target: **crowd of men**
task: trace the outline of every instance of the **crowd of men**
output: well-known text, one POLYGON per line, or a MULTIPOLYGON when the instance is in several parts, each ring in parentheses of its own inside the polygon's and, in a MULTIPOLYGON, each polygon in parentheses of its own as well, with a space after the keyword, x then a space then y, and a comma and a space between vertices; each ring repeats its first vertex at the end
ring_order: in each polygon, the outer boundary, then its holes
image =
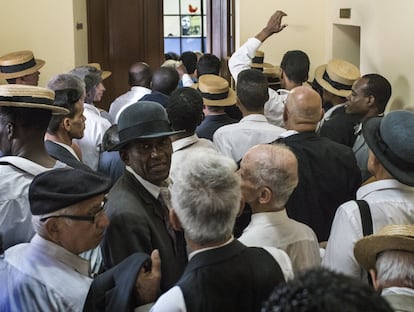
POLYGON ((236 50, 227 64, 236 84, 234 91, 227 80, 220 76, 221 61, 212 54, 183 53, 180 60, 170 60, 155 70, 143 61, 132 64, 128 73, 131 89, 113 100, 108 113, 97 106, 105 90, 104 80, 111 75, 94 62, 51 77, 46 88, 38 87, 39 70, 46 62, 35 58, 31 51, 13 52, 0 57, 0 77, 8 81, 0 87, 0 151, 0 311, 340 311, 414 311, 414 113, 402 109, 383 114, 391 95, 391 84, 378 73, 361 75, 358 68, 346 61, 335 59, 317 68, 314 82, 308 83, 310 59, 304 51, 294 50, 285 52, 279 67, 264 62, 264 53, 259 50, 263 42, 286 28, 282 21, 286 14, 276 10, 262 30, 236 50))

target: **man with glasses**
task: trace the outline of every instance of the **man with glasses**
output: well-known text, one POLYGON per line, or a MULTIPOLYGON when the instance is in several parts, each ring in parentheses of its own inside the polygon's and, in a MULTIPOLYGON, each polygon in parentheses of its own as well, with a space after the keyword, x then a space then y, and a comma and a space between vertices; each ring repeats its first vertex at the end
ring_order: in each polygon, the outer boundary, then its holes
MULTIPOLYGON (((33 225, 36 233, 30 242, 17 245, 6 250, 4 257, 0 262, 0 283, 3 287, 0 291, 0 311, 82 311, 85 303, 90 307, 95 305, 101 298, 109 308, 112 300, 129 303, 132 296, 135 303, 145 303, 155 298, 159 285, 159 257, 157 251, 152 254, 153 270, 138 275, 142 265, 148 264, 148 256, 141 254, 134 255, 118 267, 116 271, 108 271, 97 277, 94 283, 91 277, 89 262, 78 255, 83 252, 95 248, 100 242, 109 221, 103 209, 106 193, 112 184, 110 179, 89 171, 67 168, 47 171, 34 177, 29 189, 29 199, 33 225), (102 282, 109 278, 111 282, 109 288, 102 282), (94 296, 99 292, 107 293, 102 297, 94 296), (140 294, 138 289, 146 291, 140 294), (138 294, 140 301, 135 301, 138 294), (122 290, 116 289, 119 284, 122 290)), ((117 307, 117 311, 126 311, 122 303, 117 307)))
POLYGON ((183 131, 172 131, 165 109, 158 103, 147 101, 142 101, 131 105, 122 112, 118 121, 119 143, 110 150, 118 150, 126 168, 123 174, 114 185, 108 195, 108 200, 105 206, 108 217, 111 222, 107 229, 101 246, 105 267, 111 268, 131 254, 138 251, 150 254, 155 249, 159 250, 161 258, 165 260, 162 264, 161 292, 165 292, 177 282, 183 271, 187 261, 183 232, 174 230, 169 221, 168 178, 170 169, 172 150, 170 136, 183 131))

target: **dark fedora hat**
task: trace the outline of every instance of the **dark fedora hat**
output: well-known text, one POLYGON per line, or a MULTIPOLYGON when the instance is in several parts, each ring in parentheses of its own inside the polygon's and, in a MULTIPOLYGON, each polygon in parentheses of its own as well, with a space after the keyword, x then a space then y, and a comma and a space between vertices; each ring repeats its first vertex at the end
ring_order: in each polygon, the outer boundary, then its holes
POLYGON ((402 183, 410 186, 414 186, 414 142, 411 135, 414 133, 414 113, 403 110, 397 110, 389 113, 384 117, 374 117, 367 120, 363 126, 363 135, 367 144, 376 157, 387 171, 396 179, 402 183))
POLYGON ((120 143, 108 150, 113 151, 118 150, 130 142, 137 139, 155 138, 173 135, 174 134, 183 132, 183 130, 177 131, 172 131, 167 114, 163 106, 158 103, 150 101, 141 101, 127 107, 120 115, 118 122, 118 130, 120 143))

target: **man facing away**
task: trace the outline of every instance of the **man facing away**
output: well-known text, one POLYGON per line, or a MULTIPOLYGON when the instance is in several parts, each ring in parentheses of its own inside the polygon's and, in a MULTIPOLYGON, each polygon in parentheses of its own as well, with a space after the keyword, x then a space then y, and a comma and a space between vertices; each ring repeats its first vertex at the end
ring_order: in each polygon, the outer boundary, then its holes
POLYGON ((121 114, 118 124, 119 138, 120 142, 110 150, 118 150, 126 168, 124 172, 114 185, 108 195, 108 200, 105 206, 107 214, 111 222, 105 233, 104 239, 101 245, 105 267, 111 268, 131 254, 138 251, 149 254, 155 249, 159 250, 161 258, 166 260, 162 262, 161 292, 164 292, 176 283, 183 271, 187 261, 184 238, 182 231, 175 231, 169 221, 168 177, 170 169, 172 149, 170 136, 180 131, 172 131, 165 109, 159 103, 143 101, 127 107, 121 114))
POLYGON ((355 201, 349 201, 343 204, 337 209, 330 234, 322 265, 360 279, 366 280, 366 274, 355 259, 353 251, 355 243, 364 236, 363 224, 372 224, 371 233, 376 233, 386 225, 397 224, 414 224, 414 143, 412 139, 412 134, 414 130, 414 113, 399 110, 388 113, 385 117, 374 117, 366 120, 362 128, 365 140, 370 150, 368 162, 368 169, 377 180, 358 188, 356 199, 365 201, 368 207, 366 215, 355 201))
POLYGON ((391 305, 395 311, 401 311, 410 312, 414 311, 414 225, 388 225, 381 229, 378 233, 364 237, 355 244, 354 251, 355 257, 364 269, 370 273, 375 288, 391 305))
POLYGON ((285 129, 269 123, 264 115, 264 106, 269 97, 267 79, 262 72, 254 69, 247 69, 239 73, 236 89, 237 99, 237 104, 244 117, 237 123, 224 126, 219 128, 214 134, 213 141, 218 151, 224 155, 230 157, 237 162, 241 160, 247 150, 257 144, 274 142, 285 129))
POLYGON ((247 247, 233 238, 232 232, 236 217, 240 210, 240 179, 236 172, 236 164, 233 160, 208 149, 204 150, 200 149, 189 155, 186 161, 188 166, 182 168, 172 186, 171 192, 172 198, 172 220, 176 227, 181 226, 184 231, 187 243, 190 251, 189 262, 182 276, 175 286, 162 296, 155 304, 152 311, 182 311, 259 311, 262 301, 267 297, 274 286, 292 277, 291 265, 287 255, 282 251, 275 248, 265 248, 247 247))
POLYGON ((129 91, 121 95, 112 102, 109 109, 109 114, 116 125, 118 123, 118 119, 121 113, 125 108, 141 99, 144 95, 148 94, 152 91, 150 86, 152 78, 152 72, 148 64, 142 62, 138 62, 131 65, 129 69, 128 76, 128 81, 131 88, 129 91))
MULTIPOLYGON (((268 88, 268 99, 264 106, 264 114, 270 123, 280 127, 284 127, 283 120, 283 114, 284 104, 289 91, 295 87, 300 86, 307 81, 308 77, 310 63, 309 58, 303 51, 295 50, 286 52, 282 59, 280 66, 280 81, 281 87, 278 91, 268 88)), ((254 37, 250 39, 238 49, 234 53, 229 60, 229 69, 234 80, 238 83, 238 77, 240 72, 250 67, 251 62, 262 43, 274 34, 283 30, 287 25, 282 23, 282 18, 287 14, 281 11, 276 11, 270 18, 266 26, 254 37)))
POLYGON ((34 234, 28 200, 28 191, 30 183, 37 174, 56 167, 65 167, 65 164, 49 156, 44 145, 44 136, 52 114, 68 114, 68 109, 53 105, 54 92, 48 89, 23 85, 1 85, 0 90, 0 149, 4 156, 0 161, 0 217, 0 230, 3 234, 4 247, 7 248, 16 244, 29 241, 34 234))
POLYGON ((40 59, 35 59, 32 51, 17 51, 4 55, 0 57, 0 79, 4 79, 10 84, 16 84, 36 86, 38 85, 39 77, 39 69, 44 66, 45 63, 46 62, 40 59))
POLYGON ((323 115, 321 99, 318 93, 309 87, 302 86, 293 89, 287 99, 284 114, 284 120, 287 131, 281 135, 277 142, 286 144, 296 156, 298 160, 299 184, 293 192, 286 205, 287 212, 290 217, 311 227, 315 232, 320 242, 328 239, 330 229, 337 206, 348 200, 354 199, 356 191, 361 182, 360 171, 356 163, 355 157, 351 149, 344 145, 334 142, 327 138, 317 136, 315 131, 319 122, 323 115))
POLYGON ((277 144, 261 144, 250 148, 241 161, 239 172, 241 179, 241 187, 243 200, 250 205, 252 212, 252 220, 239 238, 240 241, 248 246, 272 246, 284 250, 290 257, 295 275, 300 272, 310 268, 319 266, 321 261, 318 241, 314 232, 306 225, 289 218, 284 207, 290 195, 298 184, 298 166, 296 157, 286 146, 277 144))

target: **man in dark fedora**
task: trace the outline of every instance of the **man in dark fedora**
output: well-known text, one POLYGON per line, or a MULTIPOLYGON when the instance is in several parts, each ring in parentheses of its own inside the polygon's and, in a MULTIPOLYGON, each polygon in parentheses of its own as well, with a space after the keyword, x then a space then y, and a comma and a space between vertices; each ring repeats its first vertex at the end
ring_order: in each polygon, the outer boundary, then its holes
POLYGON ((354 128, 360 121, 361 117, 356 115, 350 115, 346 114, 345 109, 346 98, 350 96, 353 83, 360 77, 360 71, 356 66, 344 60, 338 59, 332 59, 326 64, 319 66, 315 71, 315 77, 314 81, 322 88, 322 100, 325 111, 325 115, 320 124, 318 130, 319 134, 329 138, 336 142, 352 147, 356 137, 354 128))
POLYGON ((383 228, 376 234, 364 237, 355 244, 354 253, 357 261, 371 276, 374 288, 388 301, 395 311, 414 311, 414 225, 389 225, 383 228))
POLYGON ((187 261, 184 238, 182 231, 175 231, 169 221, 168 179, 171 161, 172 149, 170 136, 181 131, 172 131, 165 109, 159 103, 143 101, 129 106, 121 113, 118 123, 119 138, 120 142, 110 150, 118 150, 122 159, 126 166, 125 171, 112 188, 108 195, 108 200, 105 206, 107 214, 111 222, 107 229, 101 246, 105 267, 111 268, 131 254, 138 251, 150 254, 154 249, 158 249, 163 260, 162 265, 161 291, 164 292, 177 282, 183 271, 187 261))
POLYGON ((394 224, 414 224, 414 143, 412 139, 412 134, 414 130, 414 113, 400 110, 391 112, 384 117, 374 117, 365 121, 362 129, 365 140, 370 150, 368 162, 368 168, 377 181, 361 186, 357 192, 357 199, 365 201, 369 209, 363 209, 363 203, 358 203, 354 201, 349 201, 339 206, 336 212, 322 265, 355 277, 365 279, 366 275, 355 259, 353 252, 354 244, 365 235, 376 233, 384 226, 394 224))
POLYGON ((4 156, 0 160, 0 190, 0 230, 3 234, 4 247, 7 248, 18 243, 28 242, 34 234, 28 200, 28 188, 34 176, 49 169, 59 167, 65 167, 65 164, 51 157, 46 150, 44 144, 44 136, 52 114, 68 114, 68 109, 54 105, 54 92, 48 89, 30 86, 13 84, 0 86, 0 149, 4 156))
POLYGON ((203 108, 204 118, 200 125, 196 129, 196 134, 201 138, 213 140, 213 136, 217 129, 225 125, 236 123, 238 121, 232 118, 226 113, 225 108, 234 105, 236 102, 235 92, 229 87, 227 80, 215 74, 205 74, 199 78, 199 81, 197 87, 203 99, 203 108), (227 96, 220 98, 214 95, 223 92, 227 92, 227 96))
POLYGON ((45 171, 35 177, 29 188, 30 209, 36 234, 30 242, 14 246, 6 250, 0 261, 0 282, 3 286, 0 291, 0 311, 84 311, 103 311, 131 311, 132 306, 154 300, 158 291, 160 271, 160 259, 156 250, 152 255, 152 269, 149 261, 149 256, 142 254, 134 254, 113 270, 99 275, 93 281, 90 271, 89 262, 78 255, 99 245, 109 221, 103 209, 105 196, 111 185, 111 180, 91 171, 68 168, 45 171), (142 266, 146 268, 146 272, 141 271, 142 266))
POLYGON ((39 69, 45 65, 45 61, 39 59, 35 59, 32 51, 17 51, 4 55, 0 57, 0 79, 4 79, 10 84, 19 84, 37 86, 40 74, 39 69))

